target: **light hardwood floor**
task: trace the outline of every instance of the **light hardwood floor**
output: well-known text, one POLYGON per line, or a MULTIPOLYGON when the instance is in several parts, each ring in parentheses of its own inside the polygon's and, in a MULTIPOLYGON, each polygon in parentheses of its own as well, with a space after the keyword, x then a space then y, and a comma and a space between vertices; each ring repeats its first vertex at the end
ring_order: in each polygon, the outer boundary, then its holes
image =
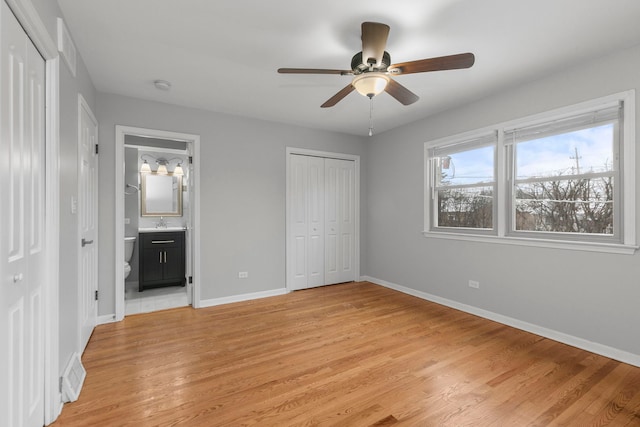
POLYGON ((82 359, 88 374, 79 400, 65 406, 56 426, 333 426, 542 426, 555 425, 590 426, 640 426, 640 369, 541 337, 365 282, 322 287, 270 298, 203 309, 182 308, 127 317, 124 322, 97 326, 82 359))

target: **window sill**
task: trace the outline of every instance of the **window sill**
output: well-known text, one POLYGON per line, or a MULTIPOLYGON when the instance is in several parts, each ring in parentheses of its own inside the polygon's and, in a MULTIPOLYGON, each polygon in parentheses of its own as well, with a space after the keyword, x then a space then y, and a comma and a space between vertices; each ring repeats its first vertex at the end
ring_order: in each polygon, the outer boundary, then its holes
POLYGON ((544 239, 493 236, 458 233, 423 231, 424 237, 431 238, 468 241, 486 243, 548 248, 579 251, 597 252, 629 255, 633 255, 639 246, 621 244, 590 242, 579 242, 544 239))

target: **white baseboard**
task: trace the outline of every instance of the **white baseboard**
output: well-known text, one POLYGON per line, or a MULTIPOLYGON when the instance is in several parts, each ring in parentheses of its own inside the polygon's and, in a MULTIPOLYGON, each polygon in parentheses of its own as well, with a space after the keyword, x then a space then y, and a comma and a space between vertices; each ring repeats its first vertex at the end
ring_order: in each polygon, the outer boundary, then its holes
POLYGON ((458 302, 413 289, 382 280, 367 276, 364 276, 360 279, 432 302, 481 317, 512 327, 522 330, 600 355, 632 365, 640 367, 640 355, 629 352, 594 342, 560 332, 496 313, 458 302))
POLYGON ((97 321, 97 325, 112 323, 116 322, 116 318, 115 314, 110 314, 106 315, 98 316, 97 321))
POLYGON ((215 306, 225 304, 245 301, 287 294, 288 290, 285 288, 281 288, 283 289, 278 289, 260 292, 236 295, 225 297, 205 300, 201 300, 199 307, 202 308, 215 306))

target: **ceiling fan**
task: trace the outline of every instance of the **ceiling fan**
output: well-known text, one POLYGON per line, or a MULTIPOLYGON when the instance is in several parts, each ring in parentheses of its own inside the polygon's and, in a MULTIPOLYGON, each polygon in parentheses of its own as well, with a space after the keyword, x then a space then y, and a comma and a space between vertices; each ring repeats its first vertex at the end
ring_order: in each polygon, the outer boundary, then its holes
POLYGON ((325 108, 334 106, 354 90, 370 98, 384 91, 404 105, 409 105, 417 101, 419 97, 408 89, 390 77, 399 75, 444 70, 469 68, 474 64, 475 58, 472 53, 466 53, 405 62, 391 65, 390 55, 385 50, 390 27, 386 24, 371 22, 363 22, 361 26, 362 51, 355 54, 351 59, 351 70, 296 68, 280 68, 277 72, 285 74, 327 74, 354 75, 353 81, 347 86, 326 101, 321 107, 325 108))

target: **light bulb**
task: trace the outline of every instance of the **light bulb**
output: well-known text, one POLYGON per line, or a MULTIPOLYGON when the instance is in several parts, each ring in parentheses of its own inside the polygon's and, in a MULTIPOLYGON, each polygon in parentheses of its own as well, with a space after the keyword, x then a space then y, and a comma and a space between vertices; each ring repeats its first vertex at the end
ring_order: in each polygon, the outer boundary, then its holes
POLYGON ((144 162, 141 166, 140 171, 142 173, 150 173, 151 171, 151 169, 149 164, 145 159, 144 162))

